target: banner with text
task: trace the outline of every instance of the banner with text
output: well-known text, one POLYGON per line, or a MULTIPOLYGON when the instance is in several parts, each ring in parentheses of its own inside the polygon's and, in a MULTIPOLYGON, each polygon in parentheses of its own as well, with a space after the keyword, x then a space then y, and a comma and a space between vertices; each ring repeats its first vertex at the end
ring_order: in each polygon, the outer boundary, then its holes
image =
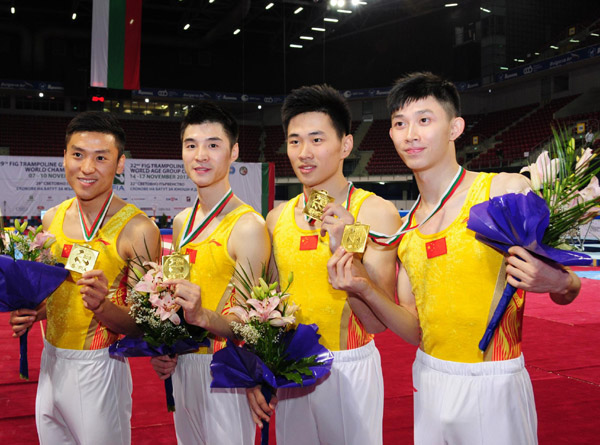
MULTIPOLYGON (((75 195, 65 178, 62 157, 0 156, 0 206, 3 216, 38 216, 44 211, 75 195)), ((188 178, 181 160, 163 160, 127 159, 124 173, 115 177, 113 187, 116 194, 125 200, 136 205, 150 216, 159 217, 163 214, 172 217, 193 204, 196 194, 196 187, 188 178)), ((261 163, 236 163, 232 164, 229 178, 233 191, 238 197, 264 215, 269 210, 262 208, 263 193, 268 195, 270 189, 263 184, 261 163)))

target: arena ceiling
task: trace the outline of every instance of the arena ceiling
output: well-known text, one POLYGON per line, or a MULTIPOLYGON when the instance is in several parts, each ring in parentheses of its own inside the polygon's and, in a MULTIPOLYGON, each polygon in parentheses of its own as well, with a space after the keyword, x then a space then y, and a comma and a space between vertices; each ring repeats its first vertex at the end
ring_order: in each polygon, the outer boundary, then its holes
MULTIPOLYGON (((476 79, 481 75, 481 49, 477 39, 463 39, 457 44, 456 33, 474 29, 486 17, 481 7, 505 7, 513 3, 528 4, 544 27, 530 27, 535 35, 522 37, 526 41, 545 41, 574 21, 578 23, 599 9, 595 0, 455 0, 457 7, 444 7, 451 0, 345 0, 345 6, 333 6, 329 0, 143 0, 142 22, 141 85, 146 87, 281 94, 298 85, 327 82, 341 89, 387 86, 402 73, 418 69, 436 71, 456 80, 476 79)), ((0 78, 63 81, 69 90, 84 90, 88 83, 92 1, 0 0, 0 56, 4 61, 0 67, 0 78), (32 51, 28 55, 25 43, 29 38, 32 51)), ((521 32, 526 33, 529 27, 523 26, 521 32)))

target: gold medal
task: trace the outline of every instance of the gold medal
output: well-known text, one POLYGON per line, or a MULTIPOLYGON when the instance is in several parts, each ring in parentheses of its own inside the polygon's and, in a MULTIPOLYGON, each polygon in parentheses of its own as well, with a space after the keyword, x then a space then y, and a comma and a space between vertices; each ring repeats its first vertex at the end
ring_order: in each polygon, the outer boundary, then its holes
POLYGON ((359 253, 364 253, 369 233, 370 226, 364 224, 356 223, 351 225, 346 225, 343 232, 341 244, 344 249, 348 252, 359 253))
POLYGON ((68 257, 65 267, 68 270, 82 274, 88 271, 93 270, 99 254, 99 252, 85 245, 74 244, 68 257))
POLYGON ((163 276, 165 280, 174 279, 189 279, 190 270, 189 255, 186 255, 176 252, 169 255, 162 256, 163 276))
POLYGON ((303 213, 313 219, 318 220, 322 219, 324 209, 327 204, 331 202, 334 202, 334 198, 328 194, 326 190, 313 190, 310 195, 308 201, 303 209, 303 213))

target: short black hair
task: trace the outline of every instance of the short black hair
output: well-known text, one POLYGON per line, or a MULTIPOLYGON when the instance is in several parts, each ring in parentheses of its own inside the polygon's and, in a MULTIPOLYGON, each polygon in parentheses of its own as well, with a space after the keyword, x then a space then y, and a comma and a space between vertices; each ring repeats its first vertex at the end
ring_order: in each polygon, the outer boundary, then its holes
POLYGON ((305 86, 291 91, 284 101, 281 111, 281 116, 284 132, 286 136, 291 119, 300 114, 311 112, 321 112, 327 114, 330 118, 337 133, 340 138, 350 134, 351 126, 351 113, 347 102, 343 96, 334 88, 326 84, 321 85, 305 86))
POLYGON ((212 102, 206 101, 201 101, 191 107, 186 115, 183 119, 181 125, 180 136, 182 141, 186 128, 191 125, 199 125, 205 123, 218 123, 222 125, 225 132, 229 138, 231 143, 230 149, 238 142, 239 132, 239 127, 237 122, 231 113, 212 102))
POLYGON ((459 117, 461 114, 460 99, 458 91, 453 83, 441 77, 430 72, 415 72, 406 75, 398 79, 395 83, 387 98, 387 106, 390 117, 398 110, 402 108, 409 103, 430 97, 434 97, 446 111, 450 118, 459 117))
POLYGON ((114 114, 100 111, 89 111, 80 113, 69 122, 66 131, 65 145, 67 146, 72 135, 79 132, 96 132, 113 135, 114 136, 119 158, 123 155, 125 149, 126 139, 125 131, 114 114))

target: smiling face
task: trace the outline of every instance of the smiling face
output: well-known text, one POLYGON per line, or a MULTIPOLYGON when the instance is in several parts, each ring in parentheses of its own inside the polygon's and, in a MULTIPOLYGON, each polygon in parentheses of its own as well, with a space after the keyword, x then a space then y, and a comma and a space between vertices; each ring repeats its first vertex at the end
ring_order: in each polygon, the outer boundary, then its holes
POLYGON ((422 171, 441 163, 456 162, 453 142, 458 138, 464 129, 464 120, 459 117, 451 117, 443 106, 434 97, 430 96, 423 99, 409 102, 402 108, 395 111, 391 117, 391 126, 389 134, 399 155, 408 167, 415 171, 422 171))
POLYGON ((90 201, 97 198, 104 199, 112 190, 113 181, 115 174, 123 172, 125 161, 125 155, 119 156, 119 151, 115 142, 115 137, 111 134, 96 132, 76 132, 71 135, 64 154, 64 164, 66 179, 80 201, 90 201))
POLYGON ((322 112, 308 112, 297 115, 290 120, 287 131, 287 153, 295 173, 302 184, 309 187, 318 187, 337 175, 342 175, 342 162, 351 152, 353 145, 352 135, 346 135, 340 138, 337 133, 329 116, 322 112))
POLYGON ((238 157, 238 143, 231 146, 231 142, 221 123, 206 122, 201 124, 188 125, 183 133, 182 156, 186 172, 197 187, 206 187, 228 180, 230 166, 238 157))

